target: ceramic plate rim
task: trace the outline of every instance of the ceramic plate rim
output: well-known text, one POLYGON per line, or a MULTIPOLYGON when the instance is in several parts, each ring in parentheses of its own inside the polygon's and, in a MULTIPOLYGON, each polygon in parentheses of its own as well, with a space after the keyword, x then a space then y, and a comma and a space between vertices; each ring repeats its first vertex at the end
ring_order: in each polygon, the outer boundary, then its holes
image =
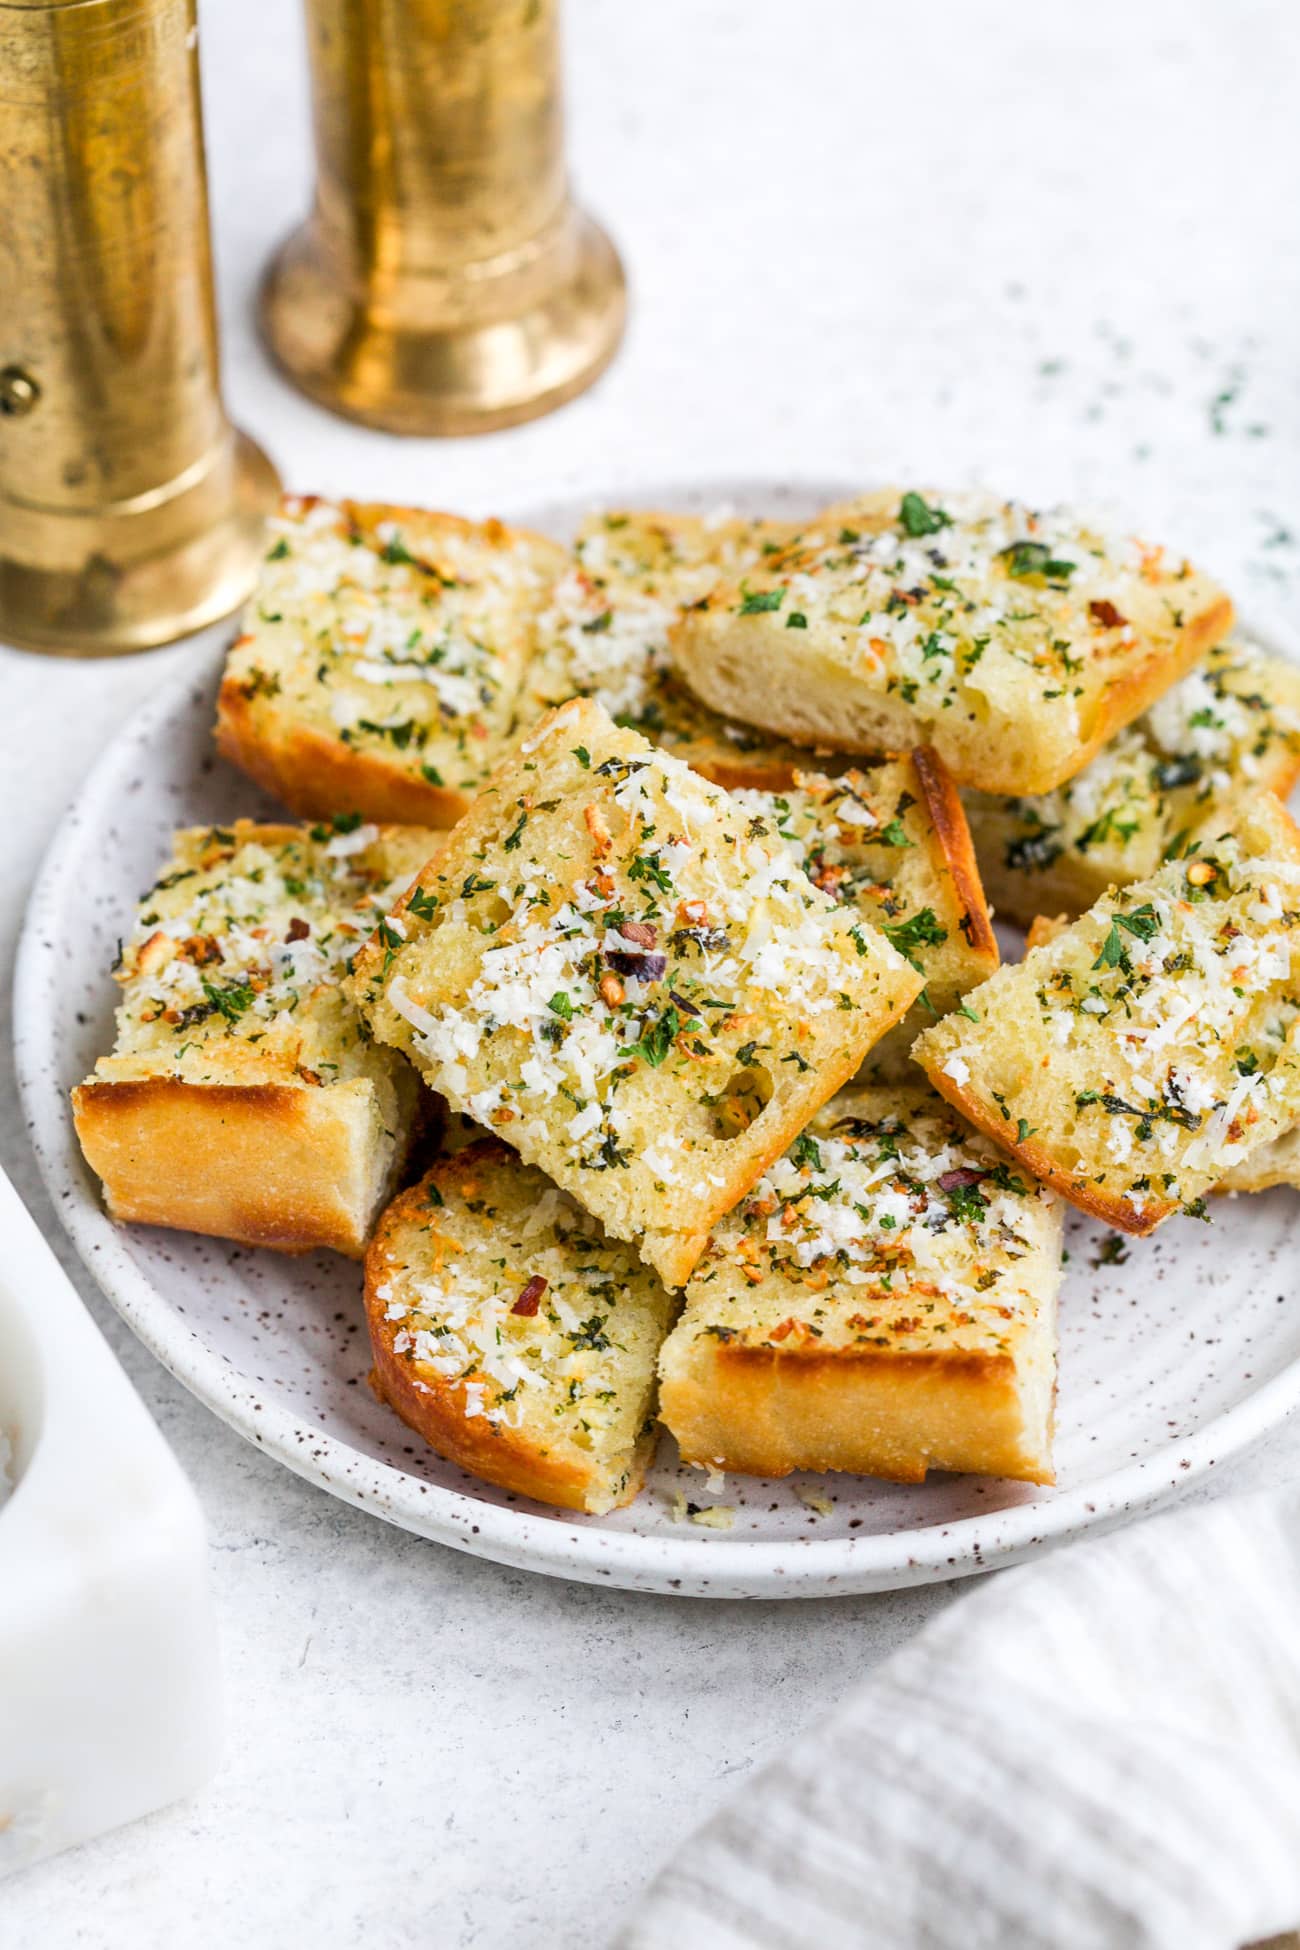
MULTIPOLYGON (((564 1515, 503 1506, 407 1474, 292 1414, 272 1399, 259 1399, 170 1305, 163 1290, 134 1264, 116 1227, 106 1216, 76 1144, 66 1106, 44 1079, 57 1071, 52 1044, 53 1020, 40 1006, 52 978, 54 947, 42 939, 42 915, 51 907, 79 838, 77 813, 116 765, 124 742, 142 741, 209 677, 225 642, 191 661, 116 730, 60 821, 35 876, 20 935, 14 976, 14 1042, 19 1091, 39 1168, 55 1211, 96 1284, 150 1352, 209 1409, 256 1446, 329 1493, 412 1532, 503 1564, 579 1581, 678 1596, 749 1598, 848 1595, 961 1577, 1004 1566, 1088 1532, 1104 1531, 1172 1496, 1300 1409, 1300 1356, 1229 1409, 1212 1416, 1174 1449, 1142 1457, 1043 1502, 1012 1505, 947 1522, 846 1538, 750 1541, 687 1528, 668 1537, 568 1526, 564 1515)), ((1294 651, 1245 619, 1240 624, 1262 646, 1297 660, 1294 651)))

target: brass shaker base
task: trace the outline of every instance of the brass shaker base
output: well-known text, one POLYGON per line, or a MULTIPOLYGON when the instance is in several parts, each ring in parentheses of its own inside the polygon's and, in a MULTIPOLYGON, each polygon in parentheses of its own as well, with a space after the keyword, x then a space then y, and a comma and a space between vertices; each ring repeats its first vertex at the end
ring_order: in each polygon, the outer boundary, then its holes
POLYGON ((336 413, 378 429, 408 435, 466 435, 503 428, 543 415, 589 387, 611 361, 623 333, 626 307, 625 279, 617 253, 600 226, 569 207, 556 234, 499 264, 475 266, 458 290, 446 277, 402 278, 395 290, 351 289, 312 219, 289 238, 268 269, 261 296, 262 333, 281 368, 311 398, 336 413))
POLYGON ((234 431, 195 475, 129 503, 103 505, 88 513, 0 499, 0 642, 47 654, 95 657, 153 648, 186 636, 231 613, 251 591, 264 545, 264 524, 281 491, 277 472, 260 448, 243 434, 234 431))

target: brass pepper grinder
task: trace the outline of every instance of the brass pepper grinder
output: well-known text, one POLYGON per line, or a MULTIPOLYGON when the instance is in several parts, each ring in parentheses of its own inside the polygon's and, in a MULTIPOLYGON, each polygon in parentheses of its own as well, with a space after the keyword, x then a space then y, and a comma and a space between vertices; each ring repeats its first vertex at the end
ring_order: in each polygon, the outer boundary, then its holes
POLYGON ((588 386, 611 359, 622 333, 626 301, 621 266, 609 239, 569 199, 564 163, 557 0, 306 0, 318 173, 314 209, 270 266, 263 291, 261 324, 273 353, 288 376, 319 403, 374 427, 407 434, 464 434, 502 427, 545 413, 588 386))
POLYGON ((57 654, 102 655, 151 647, 191 632, 231 611, 250 590, 260 549, 262 518, 279 490, 274 470, 256 446, 230 427, 220 398, 193 0, 0 0, 0 641, 57 654))

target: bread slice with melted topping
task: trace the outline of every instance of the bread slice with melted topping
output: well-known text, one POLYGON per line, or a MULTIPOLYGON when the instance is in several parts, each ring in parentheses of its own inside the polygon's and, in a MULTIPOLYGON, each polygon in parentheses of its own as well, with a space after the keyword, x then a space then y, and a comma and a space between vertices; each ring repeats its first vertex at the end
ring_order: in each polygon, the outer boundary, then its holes
POLYGON ((1223 590, 1187 563, 1139 542, 1104 534, 1063 510, 1042 512, 986 494, 924 495, 892 489, 827 511, 758 568, 717 588, 684 616, 672 635, 672 654, 692 690, 712 708, 794 740, 828 743, 843 751, 881 753, 932 743, 958 782, 996 793, 1043 793, 1057 788, 1228 633, 1233 609, 1223 590))
POLYGON ((288 496, 269 525, 267 551, 219 692, 217 738, 222 753, 299 814, 325 818, 338 811, 441 828, 459 819, 510 738, 536 622, 569 558, 559 545, 526 532, 415 509, 288 496))
POLYGON ((1167 692, 1139 721, 1121 731, 1074 779, 1050 795, 1004 798, 969 791, 964 799, 985 888, 998 913, 1026 925, 1039 910, 1077 914, 1091 906, 1111 886, 1126 886, 1156 871, 1175 836, 1196 823, 1211 799, 1244 786, 1259 786, 1286 798, 1300 773, 1300 667, 1235 638, 1211 651, 1204 664, 1167 692))
POLYGON ((609 1239, 597 1221, 503 1144, 484 1138, 437 1161, 420 1184, 403 1193, 384 1213, 367 1254, 365 1298, 377 1391, 439 1454, 499 1487, 564 1507, 602 1514, 635 1498, 655 1448, 656 1357, 676 1307, 657 1278, 630 1247, 609 1239))
MULTIPOLYGON (((1296 1126, 1252 1153, 1246 1160, 1227 1171, 1214 1188, 1218 1193, 1252 1193, 1283 1186, 1300 1186, 1300 1126, 1296 1126)), ((1070 916, 1062 915, 1056 917, 1036 916, 1028 931, 1027 947, 1031 949, 1048 944, 1070 925, 1070 916)))
POLYGON ((543 719, 497 772, 443 850, 358 959, 352 990, 377 1039, 408 1053, 434 1090, 498 1134, 582 1202, 614 1237, 632 1241, 670 1287, 685 1282, 710 1230, 907 1009, 923 979, 887 941, 812 885, 778 837, 759 831, 723 791, 613 722, 597 703, 576 699, 543 719))
POLYGON ((904 1020, 872 1049, 867 1064, 874 1075, 898 1073, 919 1030, 946 1013, 999 966, 999 954, 959 795, 936 752, 924 747, 899 758, 834 777, 797 772, 792 786, 780 792, 741 791, 732 797, 790 846, 807 875, 822 891, 878 928, 923 977, 924 987, 904 1020))
POLYGON ((172 857, 141 905, 116 973, 123 990, 113 1050, 71 1095, 76 1128, 87 1161, 103 1182, 108 1208, 114 1219, 184 1229, 292 1252, 325 1245, 359 1257, 375 1213, 392 1189, 415 1128, 420 1090, 417 1075, 396 1052, 376 1045, 339 984, 352 955, 427 858, 436 837, 418 829, 379 829, 343 819, 336 830, 237 822, 226 828, 187 829, 177 834, 172 857))
POLYGON ((1082 1209, 1125 1231, 1144 1235, 1180 1208, 1204 1217, 1202 1197, 1300 1120, 1300 834, 1275 795, 1246 794, 1214 811, 1155 875, 1122 893, 1110 893, 1069 927, 1037 930, 1038 943, 1020 964, 1002 969, 966 999, 968 1016, 949 1016, 919 1037, 913 1054, 934 1085, 969 1118, 1082 1209))
POLYGON ((919 1482, 932 1467, 1051 1483, 1056 1307, 1061 1274, 1062 1204, 928 1090, 916 1086, 856 1087, 833 1100, 713 1233, 686 1290, 684 1312, 660 1356, 661 1415, 687 1461, 771 1477, 799 1469, 844 1471, 919 1482))
POLYGON ((634 729, 714 782, 727 786, 779 787, 789 783, 796 767, 808 763, 808 752, 712 712, 693 695, 673 666, 667 645, 671 630, 685 609, 703 599, 718 582, 746 573, 793 533, 788 524, 737 518, 618 511, 590 516, 577 532, 571 564, 557 580, 538 624, 535 648, 525 673, 517 716, 523 726, 574 695, 592 696, 620 724, 634 729))

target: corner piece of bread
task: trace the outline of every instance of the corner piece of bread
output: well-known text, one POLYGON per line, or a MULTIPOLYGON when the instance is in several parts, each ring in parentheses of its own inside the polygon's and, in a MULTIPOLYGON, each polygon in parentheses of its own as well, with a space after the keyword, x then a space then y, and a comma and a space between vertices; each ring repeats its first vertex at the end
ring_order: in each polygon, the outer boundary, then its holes
POLYGON ((1080 770, 1116 730, 1137 716, 1229 632, 1233 611, 1225 592, 1185 562, 1133 540, 1105 534, 1063 510, 1042 512, 980 492, 939 496, 891 489, 827 511, 748 575, 716 588, 677 625, 670 648, 690 687, 711 707, 792 739, 828 743, 843 751, 878 753, 932 743, 958 782, 996 793, 1046 793, 1080 770))
POLYGON ((1243 1162, 1230 1169, 1219 1181, 1216 1190, 1221 1193, 1256 1193, 1279 1187, 1300 1188, 1300 1123, 1255 1151, 1243 1162))
POLYGON ((661 1415, 687 1461, 758 1476, 830 1469, 919 1482, 932 1467, 1051 1483, 1056 1297, 1060 1283, 1063 1206, 924 1087, 915 1085, 852 1089, 833 1100, 714 1233, 686 1291, 684 1313, 660 1354, 661 1415))
POLYGON ((589 516, 578 531, 569 568, 559 577, 538 623, 535 648, 524 675, 518 717, 522 725, 575 695, 592 697, 619 723, 635 730, 712 781, 725 786, 783 787, 808 759, 807 751, 711 711, 694 696, 674 667, 667 647, 671 630, 685 609, 702 600, 718 582, 747 572, 793 533, 788 524, 721 516, 617 511, 589 516))
POLYGON ((1155 871, 1176 835, 1196 823, 1209 801, 1225 792, 1253 785, 1286 797, 1300 774, 1300 666, 1234 638, 1212 650, 1202 666, 1173 686, 1139 721, 1121 731, 1081 772, 1052 794, 1008 798, 967 791, 965 805, 986 891, 998 914, 1025 924, 1040 910, 1078 915, 1114 886, 1123 887, 1155 871))
POLYGON ((1080 919, 1058 930, 1047 923, 1023 963, 1002 969, 966 1000, 976 1020, 951 1015, 918 1038, 913 1054, 934 1085, 969 1118, 1082 1209, 1125 1231, 1144 1235, 1180 1208, 1204 1218, 1202 1197, 1300 1119, 1300 833, 1274 794, 1243 795, 1212 811, 1156 874, 1121 893, 1108 894, 1080 919))
POLYGON ((367 1254, 365 1296, 377 1392, 443 1457, 504 1489, 564 1507, 600 1515, 630 1502, 641 1487, 655 1448, 656 1359, 676 1306, 654 1274, 571 1199, 496 1140, 486 1138, 438 1160, 421 1183, 401 1195, 382 1216, 367 1254))
MULTIPOLYGON (((1245 1160, 1225 1173, 1214 1188, 1217 1193, 1255 1193, 1281 1186, 1300 1186, 1300 1124, 1252 1152, 1245 1160)), ((1055 917, 1036 916, 1028 930, 1027 947, 1033 949, 1048 944, 1070 925, 1070 916, 1062 914, 1055 917)))
POLYGON ((366 828, 344 820, 340 830, 234 822, 230 827, 183 830, 154 888, 144 898, 116 975, 123 988, 114 1049, 71 1095, 76 1129, 87 1161, 103 1182, 109 1213, 117 1220, 178 1228, 291 1252, 326 1246, 360 1257, 373 1219, 404 1163, 416 1121, 420 1091, 416 1073, 392 1051, 375 1045, 339 985, 347 961, 427 858, 436 837, 423 830, 366 828))
POLYGON ((407 508, 288 496, 269 526, 259 581, 228 659, 218 701, 217 742, 223 754, 300 815, 318 817, 354 810, 369 819, 444 827, 459 818, 509 740, 537 616, 569 557, 559 545, 525 531, 407 508))
POLYGON ((733 1205, 914 1000, 922 979, 887 942, 812 886, 781 841, 760 832, 724 792, 579 698, 550 714, 517 746, 392 918, 358 957, 352 989, 377 1038, 408 1053, 433 1087, 573 1193, 618 1238, 632 1241, 670 1287, 685 1282, 714 1222, 733 1205))
POLYGON ((789 845, 812 882, 842 906, 855 910, 881 931, 922 976, 925 987, 903 1021, 873 1048, 868 1059, 873 1074, 896 1074, 917 1034, 997 969, 1000 957, 959 795, 938 754, 924 747, 896 759, 836 776, 798 772, 792 786, 780 792, 739 791, 732 796, 789 845))

